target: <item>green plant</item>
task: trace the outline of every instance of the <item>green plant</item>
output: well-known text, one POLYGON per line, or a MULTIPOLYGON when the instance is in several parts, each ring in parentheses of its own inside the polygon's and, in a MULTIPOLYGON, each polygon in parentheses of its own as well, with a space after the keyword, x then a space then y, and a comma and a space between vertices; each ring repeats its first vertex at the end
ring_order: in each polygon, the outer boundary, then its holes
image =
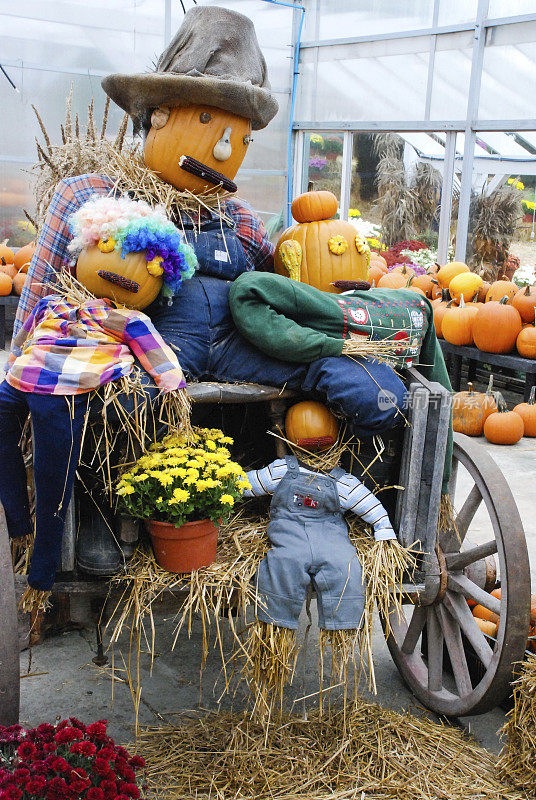
POLYGON ((232 444, 233 440, 218 429, 195 428, 194 433, 194 443, 188 443, 183 435, 170 434, 160 442, 154 443, 129 471, 123 473, 118 482, 116 491, 121 511, 134 517, 173 523, 178 527, 188 521, 209 517, 214 523, 228 518, 235 503, 249 486, 245 473, 239 464, 231 460, 231 454, 226 445, 232 444))
POLYGON ((324 141, 322 149, 324 153, 332 153, 338 155, 342 155, 343 149, 343 144, 341 139, 337 138, 327 138, 329 139, 324 139, 324 141))

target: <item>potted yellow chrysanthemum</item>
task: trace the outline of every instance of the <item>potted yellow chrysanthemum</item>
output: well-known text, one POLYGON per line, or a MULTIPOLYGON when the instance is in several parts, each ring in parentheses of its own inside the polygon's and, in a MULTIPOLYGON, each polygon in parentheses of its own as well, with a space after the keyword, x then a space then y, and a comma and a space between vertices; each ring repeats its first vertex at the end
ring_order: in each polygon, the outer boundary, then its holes
POLYGON ((234 442, 220 430, 195 428, 193 443, 188 443, 184 436, 171 434, 151 446, 129 471, 122 474, 116 488, 122 512, 144 520, 151 538, 157 562, 165 569, 172 572, 189 572, 208 565, 215 559, 219 524, 230 516, 234 505, 249 484, 241 466, 232 460, 228 446, 234 442))

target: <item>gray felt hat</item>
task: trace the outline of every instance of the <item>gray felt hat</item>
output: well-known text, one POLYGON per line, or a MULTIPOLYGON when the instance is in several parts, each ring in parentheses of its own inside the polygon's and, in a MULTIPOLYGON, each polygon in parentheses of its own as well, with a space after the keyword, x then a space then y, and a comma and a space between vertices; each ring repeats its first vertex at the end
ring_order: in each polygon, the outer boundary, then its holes
POLYGON ((102 87, 114 102, 130 114, 133 120, 135 132, 149 128, 152 110, 160 105, 176 106, 183 105, 210 105, 236 114, 251 120, 253 129, 264 128, 277 113, 278 103, 271 94, 265 61, 260 49, 252 21, 242 14, 221 7, 197 6, 188 11, 175 37, 161 55, 154 72, 139 74, 112 74, 102 79, 102 87))

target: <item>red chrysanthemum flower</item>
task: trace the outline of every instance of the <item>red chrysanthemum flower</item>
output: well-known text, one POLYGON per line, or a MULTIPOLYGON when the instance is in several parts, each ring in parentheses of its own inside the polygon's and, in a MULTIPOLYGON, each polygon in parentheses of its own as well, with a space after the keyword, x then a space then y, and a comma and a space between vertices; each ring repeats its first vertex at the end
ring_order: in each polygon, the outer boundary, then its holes
POLYGON ((79 779, 84 781, 88 781, 89 779, 87 773, 84 769, 80 767, 77 767, 72 769, 71 775, 79 779))
POLYGON ((26 741, 21 743, 17 749, 17 755, 23 760, 28 760, 32 758, 37 752, 37 748, 32 742, 26 741))
POLYGON ((108 780, 104 779, 100 784, 100 789, 104 792, 107 799, 115 798, 118 793, 117 788, 116 782, 112 780, 108 780))
POLYGON ((87 726, 86 731, 89 736, 94 739, 98 741, 102 741, 106 739, 106 723, 103 721, 98 721, 100 722, 93 723, 87 726))
POLYGON ((54 753, 57 749, 57 744, 53 742, 48 742, 43 744, 42 749, 45 754, 49 754, 54 753))
POLYGON ((30 771, 26 768, 21 767, 14 770, 13 776, 15 781, 19 786, 23 786, 31 777, 30 771))
POLYGON ((87 800, 104 800, 104 794, 102 790, 98 787, 93 787, 88 790, 87 795, 87 800))
POLYGON ((104 759, 100 758, 96 758, 94 764, 94 770, 100 775, 107 775, 110 771, 110 766, 108 762, 104 759))
POLYGON ((57 772, 64 773, 70 772, 71 768, 68 762, 63 757, 59 756, 55 758, 53 770, 57 772))
POLYGON ((108 760, 115 758, 116 753, 114 748, 108 745, 99 750, 96 754, 98 758, 102 758, 108 760))
POLYGON ((71 724, 74 728, 77 728, 83 732, 85 732, 86 728, 85 724, 75 717, 70 717, 69 720, 71 724))
POLYGON ((134 769, 138 769, 143 768, 145 767, 146 763, 144 758, 138 755, 134 755, 129 761, 130 766, 134 769))
POLYGON ((70 790, 76 795, 80 795, 89 786, 89 782, 77 779, 70 782, 69 786, 70 790))
POLYGON ((40 776, 36 776, 27 782, 26 786, 24 787, 24 791, 28 794, 34 796, 40 794, 46 786, 46 781, 44 777, 40 776))
POLYGON ((48 723, 41 723, 33 732, 34 736, 44 742, 51 742, 54 736, 55 732, 54 726, 48 723))
MULTIPOLYGON (((46 775, 50 772, 50 768, 46 762, 46 761, 41 760, 37 760, 32 762, 32 770, 34 775, 46 775)), ((50 756, 46 759, 50 758, 50 756)))
POLYGON ((14 785, 9 786, 0 790, 0 800, 19 800, 22 796, 22 790, 18 787, 14 785))
POLYGON ((74 741, 79 740, 83 737, 83 733, 79 729, 71 727, 65 727, 56 732, 54 737, 55 741, 59 744, 63 744, 74 741))
POLYGON ((129 797, 134 798, 139 798, 139 789, 135 784, 130 782, 120 784, 121 791, 129 797))

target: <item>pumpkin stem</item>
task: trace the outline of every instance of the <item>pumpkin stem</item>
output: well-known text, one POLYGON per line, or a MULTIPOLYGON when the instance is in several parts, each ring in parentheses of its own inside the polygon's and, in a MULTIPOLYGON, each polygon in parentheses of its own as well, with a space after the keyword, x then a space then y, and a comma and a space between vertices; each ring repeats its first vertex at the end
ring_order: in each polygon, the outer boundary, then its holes
POLYGON ((530 296, 531 293, 529 285, 528 284, 525 288, 524 296, 530 296))
POLYGON ((489 380, 488 386, 486 391, 486 395, 490 396, 494 396, 493 389, 493 382, 494 378, 493 374, 491 374, 489 380))
POLYGON ((478 290, 477 292, 475 292, 470 302, 475 303, 477 302, 479 294, 478 290))
POLYGON ((468 382, 468 395, 472 395, 473 393, 473 384, 472 382, 468 382))
POLYGON ((536 402, 536 396, 535 398, 536 392, 536 386, 532 386, 529 397, 528 402, 529 405, 534 405, 536 402))
POLYGON ((410 276, 407 281, 405 286, 408 287, 410 287, 412 283, 414 276, 410 276))
POLYGON ((463 292, 460 297, 459 307, 461 308, 465 308, 465 304, 463 292))
POLYGON ((509 304, 508 303, 509 299, 510 299, 508 295, 504 295, 500 300, 499 303, 503 305, 509 304))
POLYGON ((496 402, 498 412, 503 413, 508 412, 508 408, 503 396, 501 392, 496 391, 492 393, 496 402))

